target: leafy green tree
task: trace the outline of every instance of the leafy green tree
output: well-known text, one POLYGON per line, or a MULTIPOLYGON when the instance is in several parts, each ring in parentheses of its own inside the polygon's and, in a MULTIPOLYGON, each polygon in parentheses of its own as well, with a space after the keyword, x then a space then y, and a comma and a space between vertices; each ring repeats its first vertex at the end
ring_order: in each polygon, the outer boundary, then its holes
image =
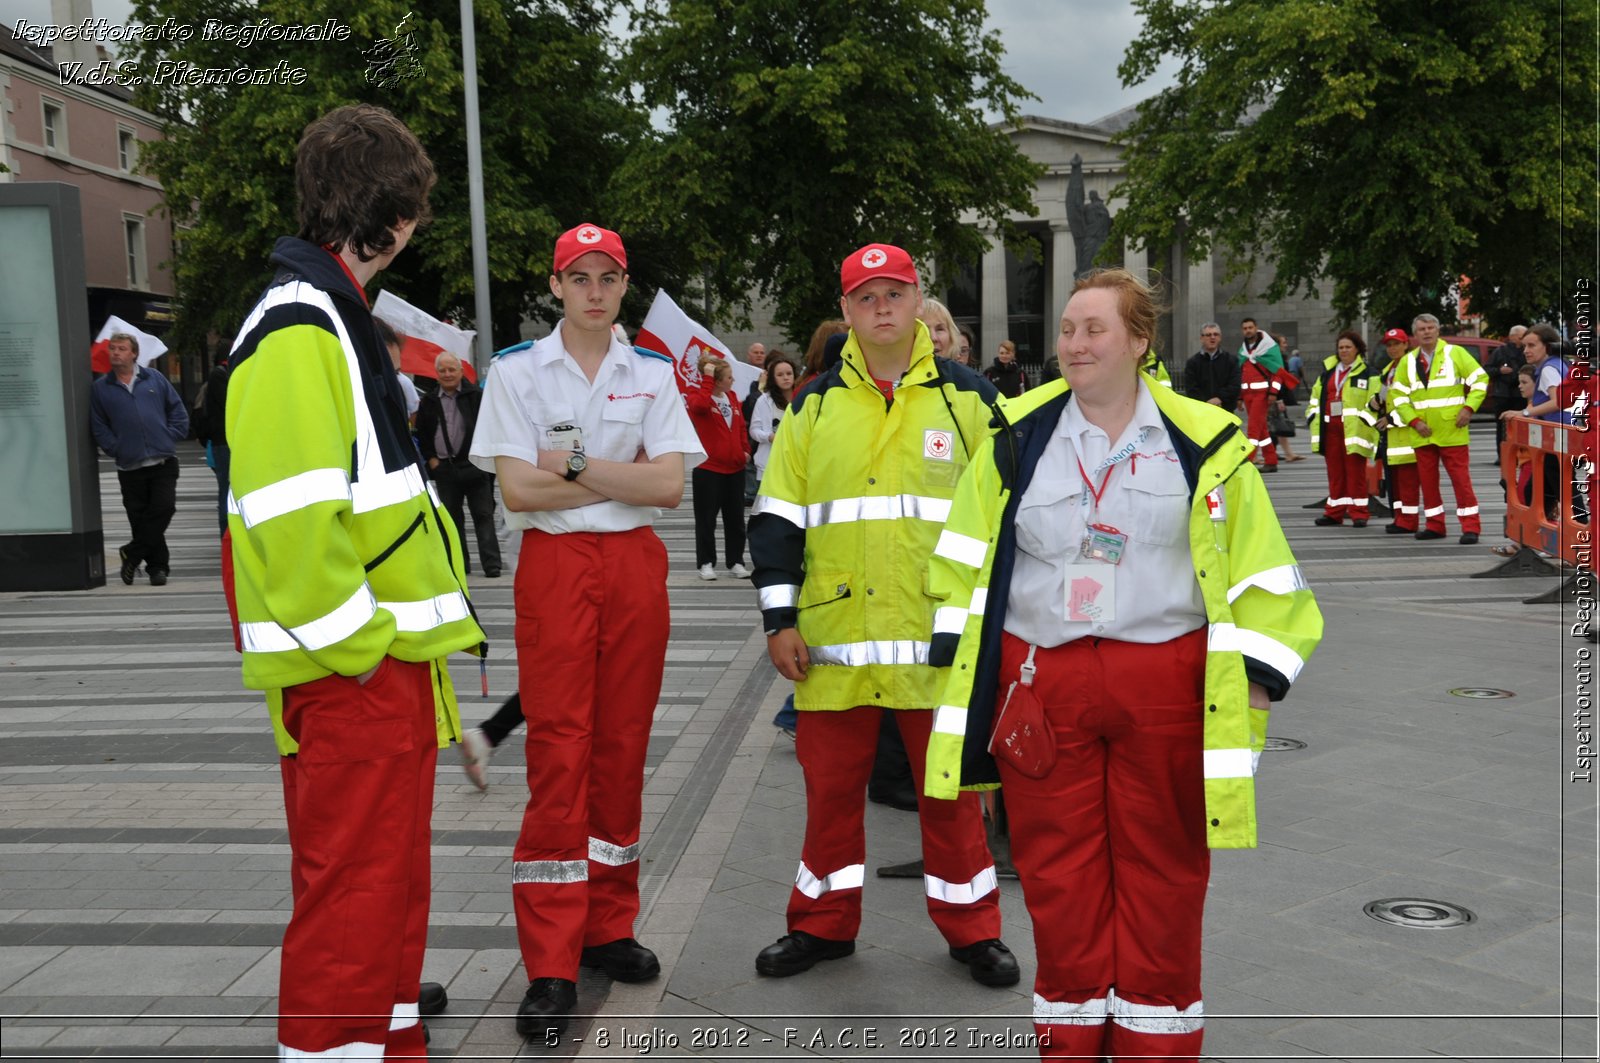
POLYGON ((1031 196, 1039 170, 984 120, 985 111, 1014 120, 1025 90, 1005 73, 999 35, 984 32, 982 0, 886 0, 864 5, 845 0, 642 0, 634 15, 628 70, 648 107, 664 116, 667 126, 629 156, 618 178, 614 215, 625 224, 654 224, 667 236, 688 272, 702 278, 719 323, 746 324, 752 292, 773 300, 776 320, 791 342, 802 345, 821 318, 837 315, 839 260, 852 249, 873 239, 901 244, 921 262, 931 258, 946 268, 978 259, 987 241, 960 217, 966 211, 1014 237, 1007 214, 1033 212, 1031 196))
MULTIPOLYGON (((176 264, 180 342, 197 343, 208 329, 231 333, 269 279, 267 255, 277 235, 296 232, 293 159, 300 132, 312 119, 339 105, 365 101, 390 108, 410 126, 430 153, 440 178, 431 198, 434 220, 383 275, 379 285, 441 315, 469 321, 474 313, 458 5, 451 0, 372 0, 339 8, 338 20, 351 28, 349 39, 306 42, 208 40, 202 28, 213 18, 221 26, 246 26, 267 18, 281 25, 316 24, 328 18, 330 7, 315 0, 140 0, 132 19, 150 26, 172 20, 197 31, 187 40, 156 36, 123 56, 146 81, 134 87, 137 102, 167 119, 166 139, 146 146, 141 165, 162 182, 181 242, 176 264), (192 63, 192 69, 269 69, 281 61, 307 73, 301 84, 243 85, 196 84, 171 76, 172 64, 192 63)), ((524 315, 553 317, 546 282, 555 235, 581 220, 597 217, 609 175, 646 123, 616 90, 613 44, 593 0, 477 0, 475 6, 492 314, 496 344, 514 342, 524 315)), ((647 262, 642 282, 659 284, 647 262)))
POLYGON ((1549 0, 1233 0, 1202 4, 1176 0, 1134 0, 1146 23, 1119 67, 1125 86, 1143 82, 1169 57, 1182 63, 1175 86, 1146 101, 1123 136, 1129 173, 1112 243, 1129 235, 1161 247, 1181 236, 1194 255, 1218 246, 1236 270, 1271 269, 1264 297, 1272 301, 1331 281, 1333 305, 1342 319, 1408 320, 1417 309, 1451 310, 1457 277, 1468 276, 1472 308, 1497 328, 1532 318, 1570 297, 1577 275, 1593 276, 1596 217, 1596 7, 1549 0))

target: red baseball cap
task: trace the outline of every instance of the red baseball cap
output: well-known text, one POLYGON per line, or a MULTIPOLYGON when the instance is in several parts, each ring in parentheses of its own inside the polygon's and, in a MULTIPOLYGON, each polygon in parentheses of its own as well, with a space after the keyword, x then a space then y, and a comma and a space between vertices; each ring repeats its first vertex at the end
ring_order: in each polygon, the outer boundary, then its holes
POLYGON ((910 255, 900 247, 879 243, 872 243, 856 250, 846 257, 841 266, 841 280, 843 293, 847 295, 856 288, 870 280, 881 278, 886 278, 914 285, 919 285, 917 273, 910 255))
POLYGON ((559 273, 584 254, 597 251, 613 259, 625 270, 627 266, 626 252, 621 238, 616 232, 585 222, 565 232, 556 240, 553 264, 554 272, 559 273))
POLYGON ((1387 330, 1383 337, 1383 342, 1386 343, 1394 341, 1405 343, 1409 343, 1409 337, 1405 330, 1400 328, 1395 328, 1387 330))

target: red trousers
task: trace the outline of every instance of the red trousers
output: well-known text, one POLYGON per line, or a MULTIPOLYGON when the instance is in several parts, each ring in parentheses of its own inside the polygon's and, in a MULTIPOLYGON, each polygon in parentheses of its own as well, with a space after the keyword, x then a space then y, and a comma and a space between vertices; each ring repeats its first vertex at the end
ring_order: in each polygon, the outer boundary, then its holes
POLYGON ((1481 533, 1478 501, 1472 487, 1467 444, 1445 447, 1419 442, 1415 449, 1417 474, 1419 479, 1427 530, 1443 532, 1446 528, 1440 481, 1440 464, 1448 475, 1456 500, 1456 514, 1463 533, 1481 533))
POLYGON ((344 676, 332 676, 284 690, 283 724, 300 745, 298 754, 280 759, 291 853, 293 911, 282 946, 278 1038, 287 1058, 352 1058, 427 1059, 417 1006, 429 911, 431 819, 437 744, 431 665, 386 658, 366 685, 344 676))
POLYGON ((1360 454, 1353 454, 1346 450, 1343 423, 1338 417, 1322 423, 1321 448, 1325 461, 1329 487, 1329 496, 1325 505, 1325 515, 1342 521, 1347 516, 1354 520, 1369 520, 1367 476, 1367 458, 1360 454))
POLYGON ((548 976, 576 981, 581 948, 632 936, 639 909, 638 880, 641 795, 648 740, 662 679, 670 623, 666 586, 668 555, 650 527, 623 532, 551 534, 525 531, 514 583, 520 700, 527 723, 526 753, 529 797, 514 854, 513 898, 519 944, 530 980, 548 976))
MULTIPOLYGON (((845 710, 802 711, 798 714, 796 745, 806 784, 807 816, 801 863, 787 910, 787 928, 834 940, 854 940, 860 927, 865 866, 864 797, 875 755, 882 711, 874 705, 845 710)), ((932 799, 922 795, 926 756, 933 710, 894 710, 893 716, 906 746, 918 798, 927 906, 931 918, 949 944, 959 947, 1002 936, 996 870, 988 849, 979 794, 968 791, 955 800, 932 799)))
POLYGON ((1392 498, 1390 500, 1394 515, 1394 522, 1401 529, 1414 532, 1418 525, 1420 489, 1417 474, 1417 466, 1413 461, 1404 464, 1390 465, 1392 498))
MULTIPOLYGON (((1034 927, 1037 955, 1034 1022, 1043 1057, 1193 1061, 1202 1049, 1201 922, 1209 871, 1203 786, 1203 702, 1206 632, 1201 629, 1165 644, 1142 645, 1088 637, 1037 653, 1035 687, 1055 738, 1059 759, 1046 779, 1030 779, 999 759, 1014 858, 1034 927)), ((1018 676, 1027 645, 1007 634, 1002 645, 1000 697, 1018 676)))
POLYGON ((1245 425, 1247 439, 1262 455, 1265 466, 1275 467, 1278 463, 1276 447, 1268 425, 1268 411, 1272 401, 1270 389, 1244 390, 1241 397, 1246 412, 1245 425))

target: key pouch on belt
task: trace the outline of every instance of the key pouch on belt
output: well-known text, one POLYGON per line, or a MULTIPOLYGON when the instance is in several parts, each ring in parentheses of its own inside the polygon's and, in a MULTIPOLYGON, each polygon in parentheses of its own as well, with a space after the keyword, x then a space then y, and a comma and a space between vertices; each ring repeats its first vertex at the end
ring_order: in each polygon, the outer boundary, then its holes
POLYGON ((1049 775, 1056 763, 1057 748, 1041 702, 1033 688, 1035 646, 1030 646, 1028 656, 1021 666, 1019 679, 1011 684, 997 718, 988 749, 992 755, 1007 762, 1016 770, 1028 778, 1039 779, 1049 775))

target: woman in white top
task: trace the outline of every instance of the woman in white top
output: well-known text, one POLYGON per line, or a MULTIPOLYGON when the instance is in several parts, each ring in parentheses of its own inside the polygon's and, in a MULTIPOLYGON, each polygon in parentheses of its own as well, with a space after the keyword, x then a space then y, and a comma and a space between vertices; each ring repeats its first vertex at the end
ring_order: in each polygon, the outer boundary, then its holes
POLYGON ((752 409, 749 427, 749 435, 757 444, 754 460, 758 479, 764 474, 778 426, 793 398, 799 370, 797 365, 785 355, 769 360, 766 366, 766 382, 752 409))

